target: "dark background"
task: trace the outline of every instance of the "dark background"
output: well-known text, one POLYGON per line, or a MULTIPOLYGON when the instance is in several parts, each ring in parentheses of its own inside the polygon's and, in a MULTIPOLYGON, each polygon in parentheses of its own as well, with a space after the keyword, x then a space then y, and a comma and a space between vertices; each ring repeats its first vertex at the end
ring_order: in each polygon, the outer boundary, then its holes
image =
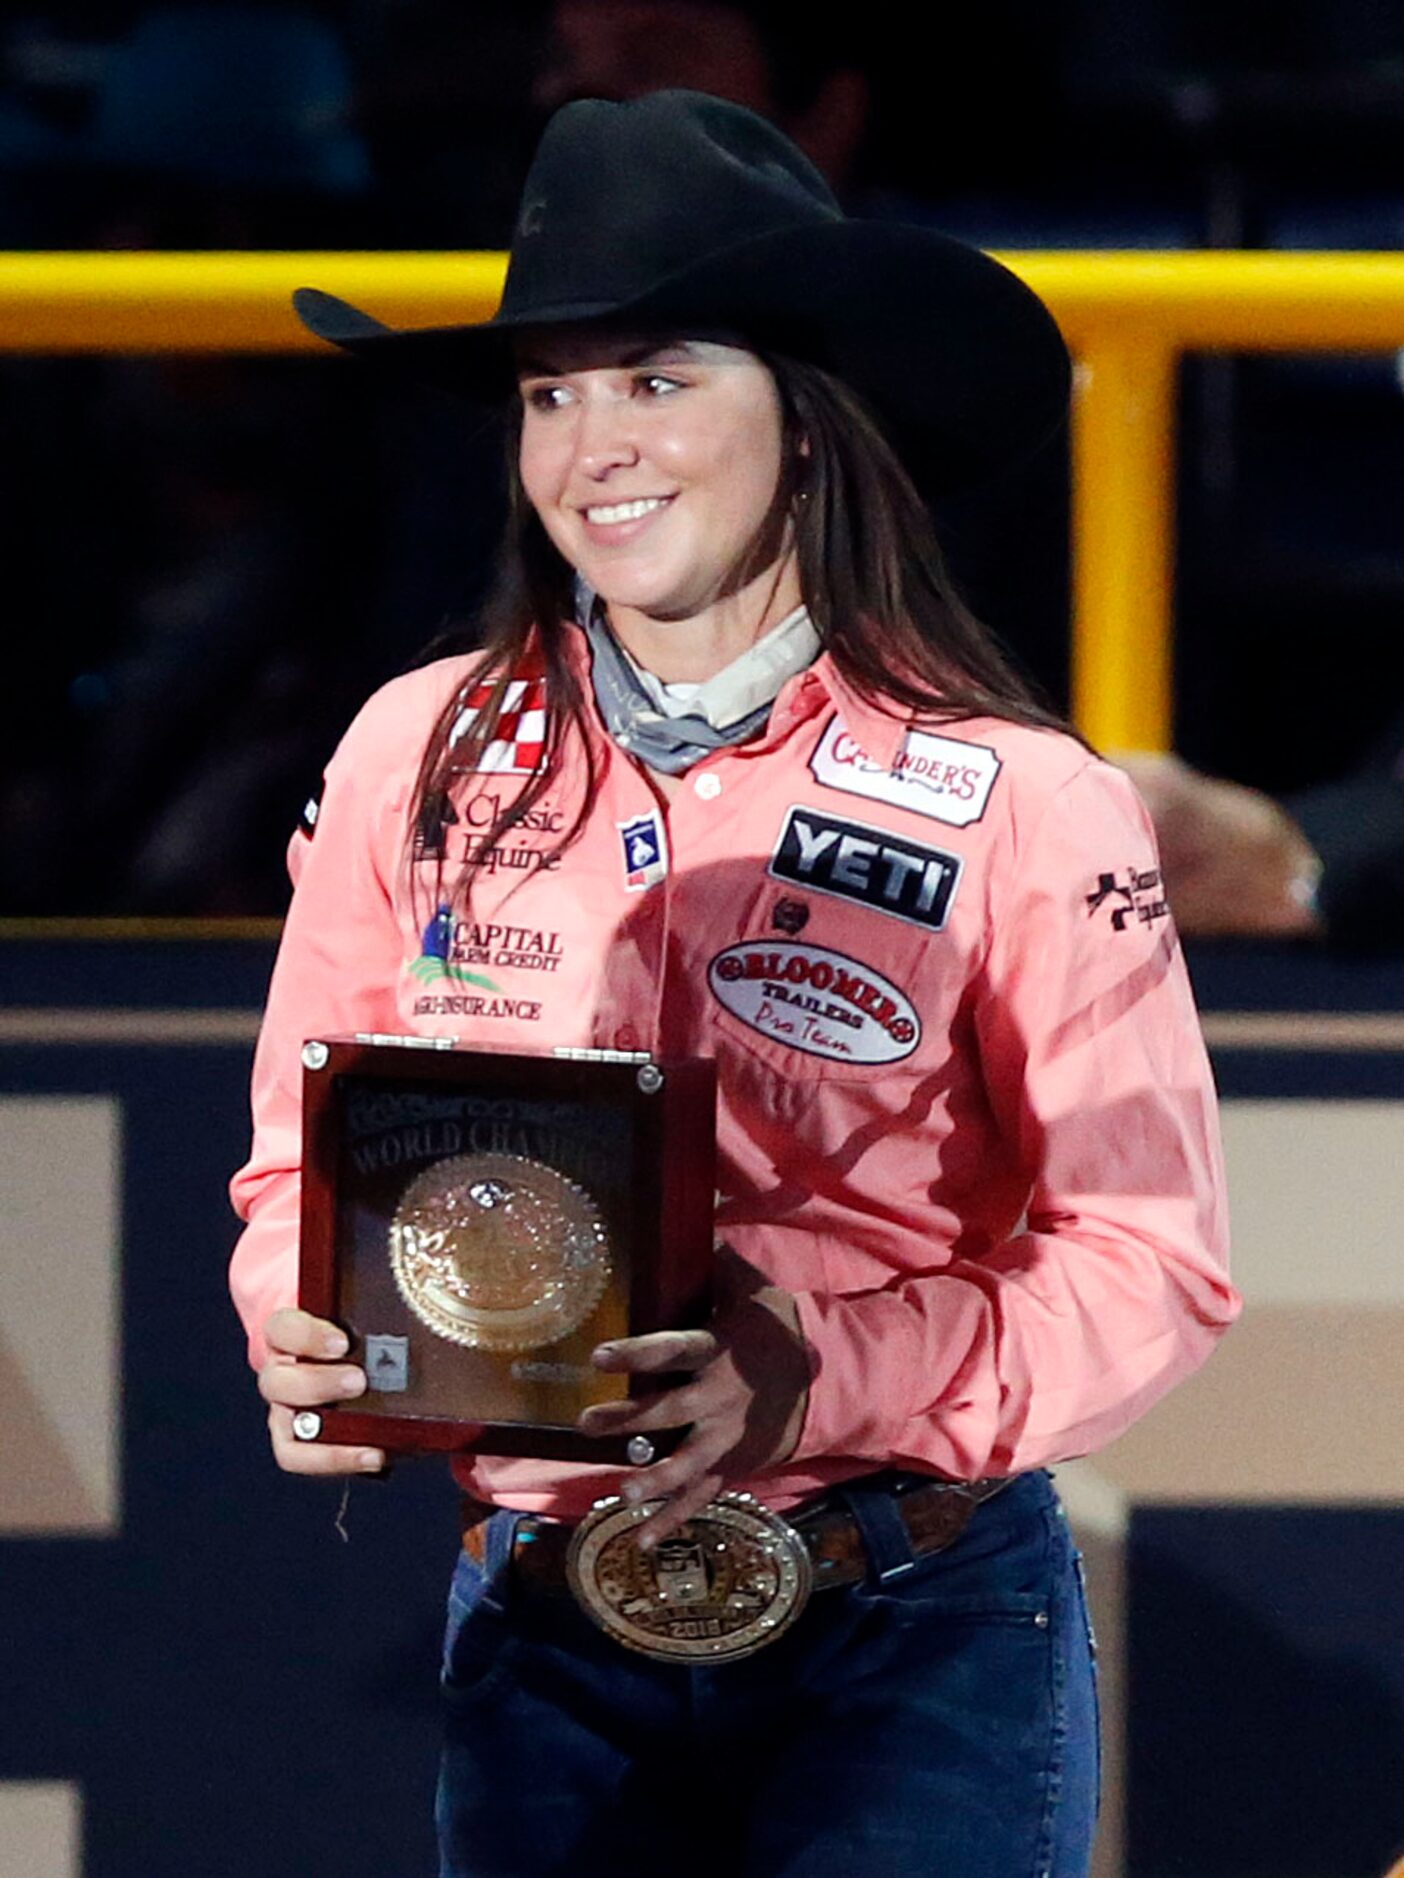
MULTIPOLYGON (((16 248, 501 247, 542 117, 565 95, 692 80, 767 108, 826 162, 852 213, 922 220, 991 246, 1397 247, 1404 235, 1404 9, 1380 0, 985 0, 981 7, 868 5, 825 26, 812 8, 686 0, 341 0, 341 4, 36 4, 0 20, 0 244, 16 248)), ((342 727, 361 699, 443 628, 469 621, 492 564, 500 439, 465 407, 372 382, 339 360, 93 358, 0 360, 0 564, 6 569, 8 681, 0 690, 0 914, 278 914, 284 840, 342 727)), ((1363 755, 1404 698, 1404 405, 1394 356, 1188 360, 1182 386, 1177 745, 1197 765, 1277 792, 1333 777, 1363 755)), ((1057 701, 1066 695, 1066 468, 1056 452, 1013 485, 942 515, 954 565, 982 611, 1057 701)))

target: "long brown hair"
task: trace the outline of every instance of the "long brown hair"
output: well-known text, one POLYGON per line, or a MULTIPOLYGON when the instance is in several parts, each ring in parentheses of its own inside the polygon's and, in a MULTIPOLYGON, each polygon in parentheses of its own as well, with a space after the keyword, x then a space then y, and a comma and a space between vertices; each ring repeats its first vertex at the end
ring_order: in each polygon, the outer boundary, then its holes
MULTIPOLYGON (((986 628, 964 605, 947 574, 929 512, 883 428, 860 397, 832 373, 786 356, 761 354, 779 389, 785 433, 776 511, 791 517, 801 593, 822 642, 843 677, 876 708, 934 723, 985 715, 1055 731, 1067 723, 1037 700, 986 628)), ((417 851, 438 854, 435 905, 467 904, 481 862, 560 777, 568 742, 584 753, 585 768, 580 807, 551 852, 560 852, 580 836, 600 783, 582 688, 564 652, 574 610, 574 577, 524 495, 517 466, 520 410, 508 428, 509 516, 495 582, 481 616, 481 653, 434 723, 419 770, 412 814, 417 851), (496 734, 510 683, 529 669, 544 672, 548 730, 542 764, 515 799, 475 838, 473 854, 453 880, 445 880, 442 842, 428 841, 465 773, 473 770, 496 734)))

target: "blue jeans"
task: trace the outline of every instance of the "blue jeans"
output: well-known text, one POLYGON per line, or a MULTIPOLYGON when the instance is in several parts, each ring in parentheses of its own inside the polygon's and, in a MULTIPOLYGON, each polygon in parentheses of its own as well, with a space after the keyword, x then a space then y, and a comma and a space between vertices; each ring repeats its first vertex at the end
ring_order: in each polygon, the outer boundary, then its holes
POLYGON ((1096 1810, 1098 1748, 1094 1670, 1078 1561, 1052 1482, 1045 1473, 1025 1476, 979 1509, 960 1540, 890 1580, 817 1591, 792 1629, 748 1660, 697 1669, 653 1662, 614 1643, 566 1598, 512 1584, 506 1567, 515 1516, 493 1517, 486 1572, 463 1556, 452 1585, 443 1681, 448 1716, 437 1807, 443 1878, 538 1878, 646 1871, 780 1878, 1079 1878, 1087 1871, 1096 1810))

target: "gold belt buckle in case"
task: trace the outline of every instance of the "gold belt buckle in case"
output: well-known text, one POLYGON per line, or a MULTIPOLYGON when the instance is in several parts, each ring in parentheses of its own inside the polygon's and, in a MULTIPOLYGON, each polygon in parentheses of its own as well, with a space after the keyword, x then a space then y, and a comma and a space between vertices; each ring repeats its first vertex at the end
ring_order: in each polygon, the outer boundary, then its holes
POLYGON ((598 1501, 573 1534, 567 1556, 567 1577, 576 1601, 603 1630, 621 1644, 660 1661, 689 1665, 735 1661, 750 1655, 781 1634, 802 1611, 814 1582, 810 1554, 798 1532, 747 1493, 726 1492, 714 1499, 649 1552, 640 1548, 633 1535, 641 1523, 665 1503, 659 1498, 630 1506, 617 1496, 598 1501))

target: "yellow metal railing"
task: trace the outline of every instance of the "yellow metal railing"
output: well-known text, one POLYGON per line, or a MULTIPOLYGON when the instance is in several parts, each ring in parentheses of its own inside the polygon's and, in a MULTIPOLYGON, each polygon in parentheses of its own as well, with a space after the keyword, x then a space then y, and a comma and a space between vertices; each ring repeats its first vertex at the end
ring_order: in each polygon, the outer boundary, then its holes
MULTIPOLYGON (((1011 254, 1004 257, 1050 304, 1079 360, 1074 420, 1074 714, 1085 735, 1104 749, 1167 749, 1171 733, 1174 408, 1175 367, 1182 351, 1388 350, 1404 345, 1404 254, 1097 253, 1011 254)), ((0 350, 43 352, 95 351, 276 352, 316 349, 287 308, 291 289, 308 283, 342 295, 393 324, 432 324, 489 317, 500 293, 505 257, 486 254, 0 254, 0 350)))

